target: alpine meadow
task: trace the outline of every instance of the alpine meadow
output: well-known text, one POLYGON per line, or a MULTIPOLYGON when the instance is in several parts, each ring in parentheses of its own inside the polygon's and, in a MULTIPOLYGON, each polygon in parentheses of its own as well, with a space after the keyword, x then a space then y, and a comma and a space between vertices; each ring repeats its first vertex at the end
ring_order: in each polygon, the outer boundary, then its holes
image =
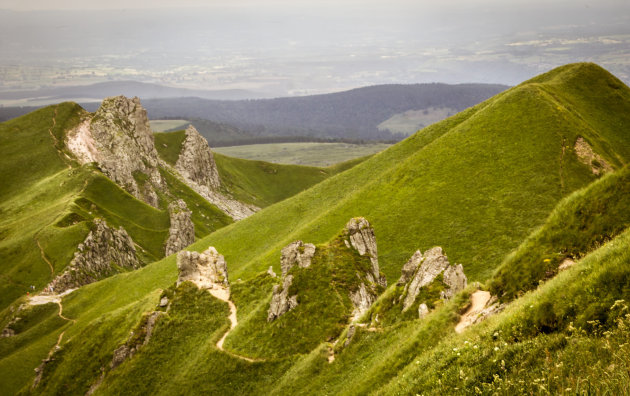
POLYGON ((630 124, 630 87, 595 63, 571 63, 541 74, 419 131, 377 153, 324 168, 247 160, 215 153, 192 124, 179 131, 152 132, 149 115, 138 98, 108 97, 91 113, 72 101, 50 105, 0 124, 0 271, 0 389, 2 394, 84 395, 261 394, 279 395, 630 394, 630 124))

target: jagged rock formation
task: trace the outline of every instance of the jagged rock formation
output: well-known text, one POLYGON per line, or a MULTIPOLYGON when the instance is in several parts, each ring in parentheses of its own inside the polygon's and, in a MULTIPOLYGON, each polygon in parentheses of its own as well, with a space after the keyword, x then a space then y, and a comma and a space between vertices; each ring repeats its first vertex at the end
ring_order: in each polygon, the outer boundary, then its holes
POLYGON ((204 288, 211 289, 216 287, 225 288, 229 287, 227 268, 226 262, 223 256, 213 247, 210 247, 202 253, 186 251, 180 251, 177 256, 177 265, 179 272, 177 285, 186 281, 190 281, 194 283, 200 288, 204 288))
POLYGON ((175 166, 176 170, 186 179, 194 182, 201 186, 205 186, 212 190, 218 189, 221 185, 219 175, 214 158, 206 139, 196 130, 194 126, 189 125, 185 132, 186 137, 182 145, 181 151, 175 166))
POLYGON ((350 293, 350 298, 354 306, 353 317, 354 320, 358 319, 362 314, 368 310, 377 297, 377 285, 385 287, 387 283, 385 276, 380 273, 378 262, 377 248, 374 230, 366 219, 362 217, 357 217, 350 220, 346 225, 344 232, 345 237, 344 242, 347 247, 355 250, 362 256, 368 255, 371 263, 371 270, 362 274, 357 273, 360 283, 358 289, 350 293))
POLYGON ((386 280, 384 276, 381 276, 378 263, 378 258, 376 241, 374 231, 367 220, 361 216, 356 218, 352 218, 346 225, 345 231, 348 238, 345 242, 348 248, 352 247, 354 249, 362 256, 369 255, 372 266, 372 270, 371 274, 367 274, 370 281, 377 283, 385 287, 386 285, 386 280))
POLYGON ((578 137, 574 146, 574 149, 579 160, 581 162, 591 167, 592 174, 598 175, 601 173, 609 172, 613 170, 612 168, 601 156, 594 152, 592 148, 586 140, 581 137, 578 137))
POLYGON ((287 273, 296 265, 301 268, 305 268, 309 267, 316 250, 315 245, 308 243, 305 244, 299 240, 288 244, 281 252, 281 264, 283 281, 282 286, 278 285, 274 285, 272 293, 272 298, 268 312, 267 320, 270 322, 274 320, 298 305, 297 299, 297 295, 289 296, 289 289, 293 281, 293 276, 287 273))
POLYGON ((276 319, 297 306, 298 304, 297 299, 297 295, 289 296, 289 289, 293 281, 293 275, 289 275, 284 278, 282 286, 278 285, 274 285, 272 292, 272 298, 268 312, 267 320, 270 322, 276 319))
POLYGON ((316 250, 315 245, 308 243, 305 244, 300 240, 291 243, 282 249, 281 254, 281 263, 282 277, 286 276, 289 270, 295 265, 297 265, 302 268, 306 268, 310 266, 313 257, 316 250))
POLYGON ((158 168, 158 155, 154 145, 154 139, 149 124, 146 111, 141 105, 138 98, 129 99, 123 96, 105 98, 100 107, 91 118, 86 119, 74 130, 68 134, 66 144, 69 149, 81 163, 95 162, 102 172, 132 195, 157 208, 159 201, 156 189, 161 190, 163 186, 163 181, 158 168))
MULTIPOLYGON (((441 247, 435 247, 426 251, 423 256, 419 250, 414 253, 410 259, 403 267, 401 278, 397 282, 398 285, 405 285, 403 294, 404 298, 403 303, 403 312, 407 311, 415 302, 421 288, 425 287, 432 283, 442 273, 442 281, 447 288, 440 293, 441 298, 448 299, 466 287, 467 281, 461 264, 455 265, 451 265, 448 260, 441 247)), ((419 309, 419 316, 424 315, 419 309)))
POLYGON ((191 218, 191 212, 184 201, 180 199, 170 203, 168 208, 169 212, 170 220, 169 236, 165 244, 165 255, 168 256, 181 250, 194 242, 195 238, 194 225, 191 218))
MULTIPOLYGON (((181 175, 183 181, 195 191, 235 220, 239 220, 251 215, 260 209, 253 205, 249 205, 233 199, 229 197, 220 191, 221 184, 219 175, 213 155, 209 147, 206 139, 198 133, 199 132, 191 124, 186 130, 186 137, 184 141, 177 161, 174 169, 181 175)), ((163 166, 168 166, 164 162, 163 166)))
POLYGON ((88 235, 83 243, 79 245, 70 264, 63 273, 55 278, 45 289, 44 293, 54 293, 58 294, 99 280, 119 272, 116 266, 128 269, 136 269, 140 267, 133 241, 122 226, 118 229, 110 228, 104 219, 94 219, 95 227, 88 235))

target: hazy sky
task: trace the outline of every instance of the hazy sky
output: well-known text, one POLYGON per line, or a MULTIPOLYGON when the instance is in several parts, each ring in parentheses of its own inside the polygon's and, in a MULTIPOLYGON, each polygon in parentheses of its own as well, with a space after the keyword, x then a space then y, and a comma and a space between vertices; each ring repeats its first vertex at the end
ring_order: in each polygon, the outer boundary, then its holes
POLYGON ((114 0, 102 1, 0 0, 0 91, 127 79, 200 89, 244 89, 260 95, 295 95, 336 91, 360 86, 388 83, 443 82, 490 82, 514 84, 555 66, 576 61, 593 61, 607 68, 628 83, 630 79, 630 0, 549 0, 545 1, 467 0, 420 1, 416 0, 345 0, 289 1, 114 0))

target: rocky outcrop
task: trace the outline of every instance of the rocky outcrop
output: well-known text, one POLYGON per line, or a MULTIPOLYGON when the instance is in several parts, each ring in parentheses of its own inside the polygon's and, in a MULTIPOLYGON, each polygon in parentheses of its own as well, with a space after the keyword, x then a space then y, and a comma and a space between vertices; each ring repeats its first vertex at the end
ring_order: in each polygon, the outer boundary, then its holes
POLYGON ((180 251, 177 256, 177 265, 179 272, 177 285, 186 281, 190 281, 194 283, 200 288, 212 289, 215 288, 225 288, 229 287, 228 275, 226 262, 223 256, 213 247, 210 247, 202 253, 186 251, 180 251))
POLYGON ((443 275, 443 282, 447 288, 441 292, 441 299, 449 299, 453 297, 456 293, 464 289, 467 285, 467 279, 464 273, 462 264, 457 264, 449 266, 444 270, 443 275))
POLYGON ((159 201, 156 190, 161 190, 163 186, 163 181, 158 169, 158 156, 154 144, 154 138, 149 125, 146 110, 142 107, 138 98, 129 99, 123 96, 106 98, 101 106, 92 117, 86 119, 75 129, 68 134, 66 144, 68 148, 81 163, 95 162, 103 173, 131 194, 154 207, 158 207, 159 201))
POLYGON ((239 220, 251 215, 260 209, 253 205, 249 205, 233 199, 229 197, 220 190, 221 184, 219 175, 215 161, 206 139, 191 125, 186 130, 186 137, 184 141, 177 161, 175 165, 175 169, 187 185, 211 203, 227 214, 235 220, 239 220))
POLYGON ((346 225, 345 232, 347 236, 345 243, 348 248, 353 248, 362 256, 368 255, 370 257, 371 265, 371 274, 367 274, 371 282, 377 283, 384 287, 386 286, 386 278, 380 274, 376 241, 374 231, 367 220, 361 216, 356 218, 352 218, 346 225))
POLYGON ((165 244, 165 255, 168 256, 177 252, 183 249, 194 242, 195 238, 194 225, 191 218, 191 212, 184 201, 180 199, 170 203, 168 208, 170 220, 169 236, 165 244))
POLYGON ((128 269, 136 269, 140 267, 133 241, 122 226, 117 229, 109 227, 104 219, 94 219, 95 227, 88 235, 83 243, 79 245, 70 264, 63 273, 55 278, 45 289, 43 294, 56 294, 88 284, 118 273, 117 267, 128 269))
POLYGON ((267 321, 271 322, 294 308, 298 305, 297 298, 297 294, 289 297, 289 289, 293 281, 293 275, 288 275, 283 280, 282 286, 278 285, 274 285, 272 292, 272 298, 268 312, 267 321))
POLYGON ((377 297, 378 285, 385 287, 387 283, 385 276, 380 273, 378 262, 377 246, 374 231, 367 219, 360 217, 350 219, 346 226, 344 232, 344 242, 347 248, 355 250, 361 256, 368 256, 371 264, 369 271, 356 274, 360 282, 358 288, 350 293, 350 300, 352 301, 354 308, 352 316, 354 320, 358 319, 362 314, 368 310, 377 297))
POLYGON ((601 173, 609 172, 613 170, 609 163, 604 160, 599 154, 595 153, 590 145, 586 140, 581 137, 578 137, 574 146, 574 149, 579 161, 589 166, 593 174, 598 175, 601 173))
POLYGON ((218 189, 221 185, 219 175, 214 158, 206 139, 196 130, 194 126, 189 125, 185 132, 186 137, 183 143, 175 168, 184 178, 193 182, 200 186, 204 186, 212 190, 218 189))
POLYGON ((296 265, 302 268, 308 268, 311 264, 312 259, 315 253, 316 249, 315 245, 298 240, 291 243, 282 249, 281 254, 281 265, 283 281, 281 285, 274 285, 272 292, 272 298, 268 312, 267 320, 270 322, 281 316, 298 305, 297 295, 289 296, 289 289, 293 281, 293 275, 287 273, 296 265))
POLYGON ((441 274, 445 288, 440 294, 442 299, 448 299, 466 287, 467 281, 461 264, 455 265, 451 265, 448 260, 441 247, 435 247, 426 251, 423 255, 420 251, 416 251, 409 260, 403 267, 401 278, 397 282, 398 285, 405 285, 403 294, 404 298, 403 303, 403 312, 407 311, 414 303, 421 289, 432 283, 441 274))
POLYGON ((316 250, 315 245, 308 243, 304 243, 300 240, 293 242, 282 249, 281 254, 281 263, 282 277, 286 276, 288 272, 293 266, 297 265, 302 268, 306 268, 310 266, 313 257, 316 250))

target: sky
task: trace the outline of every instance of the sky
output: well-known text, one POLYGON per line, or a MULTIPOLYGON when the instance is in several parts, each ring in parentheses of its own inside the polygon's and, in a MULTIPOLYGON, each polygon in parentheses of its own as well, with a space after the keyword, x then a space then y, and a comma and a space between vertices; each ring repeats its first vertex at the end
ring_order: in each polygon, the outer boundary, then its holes
POLYGON ((581 61, 597 62, 626 82, 630 83, 630 0, 529 0, 445 0, 441 1, 381 0, 281 0, 267 1, 135 0, 83 1, 65 0, 0 0, 0 92, 120 80, 132 80, 178 87, 211 90, 239 89, 250 93, 251 97, 288 96, 332 92, 374 84, 439 82, 454 83, 479 82, 512 85, 559 65, 581 61))

